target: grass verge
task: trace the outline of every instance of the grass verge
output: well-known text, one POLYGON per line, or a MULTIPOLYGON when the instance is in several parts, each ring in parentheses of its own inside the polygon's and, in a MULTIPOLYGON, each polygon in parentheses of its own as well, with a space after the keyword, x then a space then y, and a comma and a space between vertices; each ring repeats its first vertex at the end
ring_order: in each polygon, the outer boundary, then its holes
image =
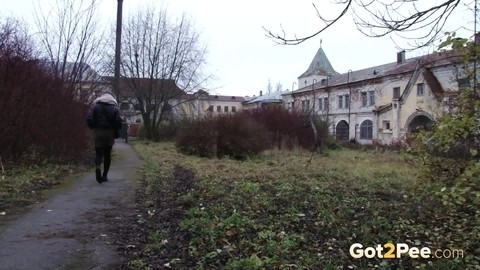
MULTIPOLYGON (((143 175, 137 197, 141 213, 137 221, 143 236, 127 252, 131 262, 124 267, 134 269, 374 269, 473 269, 479 265, 480 247, 478 241, 479 213, 466 211, 461 208, 443 206, 437 193, 442 188, 434 183, 426 183, 417 177, 417 167, 409 166, 398 153, 349 150, 330 151, 327 156, 316 156, 308 167, 305 166, 311 154, 307 152, 267 152, 260 157, 242 162, 228 159, 207 159, 179 154, 171 143, 148 143, 136 142, 134 147, 144 160, 143 175), (428 247, 434 252, 438 250, 450 252, 449 258, 414 259, 405 254, 396 259, 370 258, 355 259, 349 254, 352 243, 359 243, 366 247, 374 247, 388 243, 404 243, 412 247, 428 247)), ((391 249, 387 245, 382 254, 391 249)))
POLYGON ((65 176, 84 171, 86 170, 85 166, 66 164, 68 165, 60 165, 48 163, 40 165, 19 166, 6 171, 5 175, 0 177, 0 213, 3 215, 15 214, 16 210, 39 200, 43 197, 43 191, 60 184, 62 180, 65 176))

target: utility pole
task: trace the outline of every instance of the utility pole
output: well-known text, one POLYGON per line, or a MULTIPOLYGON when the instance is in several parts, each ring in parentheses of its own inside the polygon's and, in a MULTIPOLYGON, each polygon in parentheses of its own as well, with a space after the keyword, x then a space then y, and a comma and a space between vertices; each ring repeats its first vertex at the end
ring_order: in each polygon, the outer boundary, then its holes
POLYGON ((114 89, 114 93, 116 96, 118 101, 119 96, 120 74, 120 62, 121 44, 122 16, 122 12, 123 0, 117 0, 117 13, 116 34, 115 59, 114 76, 114 83, 113 87, 114 89))

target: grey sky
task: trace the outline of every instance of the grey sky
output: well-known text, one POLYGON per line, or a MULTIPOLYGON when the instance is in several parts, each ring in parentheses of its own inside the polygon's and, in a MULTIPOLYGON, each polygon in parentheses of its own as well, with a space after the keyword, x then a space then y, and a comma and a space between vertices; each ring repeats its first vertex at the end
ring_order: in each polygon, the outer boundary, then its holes
MULTIPOLYGON (((306 70, 319 47, 322 38, 322 46, 335 70, 343 74, 350 69, 356 70, 395 61, 398 49, 389 37, 376 39, 365 37, 357 31, 349 15, 318 37, 295 46, 276 45, 273 41, 266 37, 262 25, 273 31, 280 31, 280 24, 289 33, 300 35, 310 33, 317 29, 320 23, 312 6, 312 0, 250 0, 238 1, 216 0, 166 0, 162 2, 158 0, 124 0, 124 17, 132 11, 136 11, 139 6, 163 5, 171 16, 179 16, 184 12, 194 22, 208 48, 206 72, 213 74, 217 78, 205 86, 214 93, 229 95, 257 95, 260 90, 265 91, 269 78, 274 86, 279 81, 285 89, 291 89, 298 76, 306 70)), ((0 15, 22 17, 28 21, 33 15, 33 0, 0 0, 0 15)), ((101 15, 108 24, 114 22, 116 11, 117 0, 101 0, 101 15)), ((467 17, 474 15, 465 12, 461 13, 466 8, 460 7, 457 17, 452 18, 447 30, 454 30, 471 20, 467 17)), ((335 10, 333 6, 323 1, 314 1, 321 12, 334 15, 335 10)), ((434 48, 429 48, 421 51, 407 52, 407 58, 426 53, 434 48)), ((401 47, 406 45, 405 41, 394 38, 401 47)), ((56 2, 52 0, 40 0, 46 4, 56 2)))

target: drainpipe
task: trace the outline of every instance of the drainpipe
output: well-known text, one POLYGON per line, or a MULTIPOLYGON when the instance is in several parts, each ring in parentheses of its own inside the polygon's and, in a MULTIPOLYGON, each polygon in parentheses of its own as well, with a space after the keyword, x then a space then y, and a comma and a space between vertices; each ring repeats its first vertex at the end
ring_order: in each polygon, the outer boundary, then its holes
POLYGON ((294 93, 294 87, 296 84, 295 80, 292 84, 291 96, 292 100, 291 105, 291 109, 292 113, 294 112, 294 108, 295 102, 293 91, 294 93))
MULTIPOLYGON (((351 105, 352 93, 350 85, 350 75, 352 72, 351 68, 350 70, 349 68, 347 75, 347 86, 349 90, 348 110, 348 118, 349 130, 350 132, 351 118, 351 105)), ((350 140, 350 137, 349 138, 350 140)))
POLYGON ((357 130, 359 125, 357 124, 355 124, 354 135, 354 141, 356 144, 357 140, 356 141, 357 134, 357 130))
POLYGON ((313 79, 312 84, 313 101, 312 108, 313 114, 315 114, 315 93, 314 84, 318 81, 315 79, 313 79))
POLYGON ((329 77, 327 77, 326 81, 326 85, 325 89, 327 93, 327 106, 326 111, 327 109, 326 117, 326 121, 328 127, 329 125, 329 116, 330 100, 330 89, 328 88, 329 84, 329 77))

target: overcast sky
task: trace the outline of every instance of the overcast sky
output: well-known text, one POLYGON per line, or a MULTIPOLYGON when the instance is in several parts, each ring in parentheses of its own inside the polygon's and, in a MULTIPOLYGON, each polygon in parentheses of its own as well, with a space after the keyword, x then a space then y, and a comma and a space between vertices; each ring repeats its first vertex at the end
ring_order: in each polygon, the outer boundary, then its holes
MULTIPOLYGON (((217 77, 205 87, 215 94, 250 96, 258 94, 260 90, 266 91, 269 78, 274 88, 278 81, 282 84, 284 90, 291 89, 298 76, 307 69, 322 41, 322 47, 335 70, 341 73, 396 61, 396 54, 399 50, 390 38, 367 38, 357 31, 349 15, 317 37, 295 46, 277 45, 267 37, 263 26, 275 32, 280 32, 280 24, 289 33, 300 35, 310 33, 319 28, 320 22, 312 5, 313 0, 247 0, 239 1, 217 0, 166 0, 162 1, 158 0, 124 0, 124 17, 141 6, 155 4, 164 6, 171 16, 186 14, 194 23, 208 49, 206 72, 217 77)), ((0 0, 0 16, 14 16, 28 19, 32 17, 34 0, 0 0)), ((101 11, 102 17, 111 24, 115 19, 117 0, 101 0, 101 11)), ((466 23, 473 21, 468 17, 474 15, 462 12, 466 7, 462 7, 448 25, 447 30, 453 30, 466 23)), ((317 0, 315 2, 320 11, 326 14, 334 14, 335 10, 326 0, 317 0)), ((407 58, 427 53, 428 48, 421 51, 407 52, 407 58)), ((405 41, 395 38, 396 42, 401 46, 406 46, 405 41)), ((55 2, 51 0, 41 0, 42 3, 55 2)))

